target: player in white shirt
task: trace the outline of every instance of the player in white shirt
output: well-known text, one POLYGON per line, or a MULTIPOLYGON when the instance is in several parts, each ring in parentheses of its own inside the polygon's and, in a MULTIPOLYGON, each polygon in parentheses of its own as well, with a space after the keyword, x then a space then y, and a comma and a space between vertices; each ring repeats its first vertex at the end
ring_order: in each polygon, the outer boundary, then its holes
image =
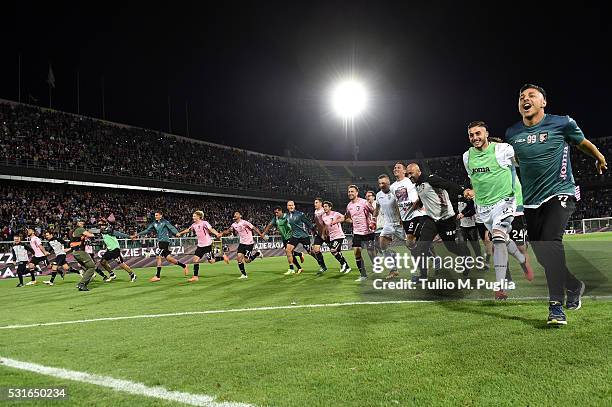
MULTIPOLYGON (((418 201, 418 194, 414 184, 406 175, 406 165, 402 162, 397 162, 393 170, 396 181, 390 185, 390 190, 396 197, 398 206, 400 213, 401 222, 405 232, 407 243, 412 243, 418 240, 421 222, 418 220, 427 213, 422 207, 415 207, 414 203, 418 201)), ((410 244, 409 247, 414 244, 410 244)))
MULTIPOLYGON (((390 179, 388 175, 384 174, 378 177, 378 183, 380 190, 376 196, 377 205, 375 209, 374 216, 376 219, 381 212, 384 219, 384 225, 381 232, 379 242, 382 253, 385 258, 389 257, 394 258, 395 252, 388 248, 394 239, 398 240, 405 241, 405 233, 401 223, 401 218, 396 196, 390 189, 390 179)), ((391 268, 387 278, 397 277, 399 274, 395 266, 391 268)))

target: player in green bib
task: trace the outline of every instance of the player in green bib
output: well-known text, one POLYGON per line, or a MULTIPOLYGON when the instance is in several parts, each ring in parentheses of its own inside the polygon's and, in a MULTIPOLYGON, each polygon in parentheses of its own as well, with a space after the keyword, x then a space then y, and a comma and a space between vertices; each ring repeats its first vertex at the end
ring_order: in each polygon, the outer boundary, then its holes
POLYGON ((117 238, 130 238, 130 235, 126 234, 114 229, 113 225, 102 219, 99 224, 103 241, 106 247, 106 252, 101 256, 100 264, 105 270, 109 272, 109 276, 105 281, 109 282, 117 278, 110 264, 111 261, 115 260, 121 268, 127 272, 132 283, 138 278, 131 268, 125 262, 121 254, 119 242, 117 238))
MULTIPOLYGON (((509 238, 516 244, 520 252, 527 257, 529 263, 529 259, 527 247, 527 232, 524 217, 524 205, 521 185, 518 172, 514 179, 514 186, 513 190, 516 203, 516 209, 514 213, 514 218, 512 222, 512 229, 509 234, 509 238)), ((504 141, 497 137, 493 137, 489 135, 488 140, 491 142, 504 143, 504 141)), ((509 267, 505 278, 509 281, 512 281, 510 270, 509 267)), ((534 276, 526 275, 527 279, 531 281, 534 276)))
POLYGON ((545 114, 544 110, 547 104, 546 91, 537 85, 527 84, 520 89, 518 101, 518 109, 523 119, 506 130, 506 141, 513 146, 520 169, 528 234, 537 258, 544 268, 549 292, 549 308, 548 325, 567 325, 566 315, 563 310, 563 303, 567 294, 566 309, 579 309, 585 285, 568 270, 562 241, 567 222, 575 208, 575 186, 570 159, 570 145, 574 145, 580 150, 594 159, 597 171, 601 174, 607 167, 605 158, 593 144, 587 140, 575 121, 571 117, 545 114))
MULTIPOLYGON (((274 216, 261 233, 265 235, 272 227, 275 227, 281 235, 283 243, 283 248, 286 248, 287 244, 292 236, 292 228, 287 216, 283 211, 281 207, 279 206, 274 208, 274 216)), ((298 270, 302 270, 299 259, 303 260, 303 253, 294 250, 292 253, 293 255, 293 263, 289 264, 288 272, 295 272, 294 265, 298 270)))
POLYGON ((495 298, 501 300, 506 299, 507 295, 504 288, 512 288, 513 284, 508 284, 506 277, 508 266, 508 253, 519 261, 528 280, 533 280, 533 272, 525 256, 518 248, 515 242, 509 238, 516 209, 514 159, 514 152, 512 147, 505 143, 490 142, 487 126, 483 121, 476 121, 468 124, 468 132, 469 140, 472 146, 463 156, 464 165, 472 184, 473 190, 473 196, 477 209, 478 217, 485 225, 491 234, 494 251, 493 258, 497 284, 495 291, 495 298))

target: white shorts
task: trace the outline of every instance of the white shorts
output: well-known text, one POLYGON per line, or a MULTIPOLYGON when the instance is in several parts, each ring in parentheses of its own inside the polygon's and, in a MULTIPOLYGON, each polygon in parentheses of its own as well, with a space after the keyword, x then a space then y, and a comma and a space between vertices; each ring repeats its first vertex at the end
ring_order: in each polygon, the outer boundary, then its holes
POLYGON ((490 232, 492 233, 493 229, 503 230, 509 233, 511 229, 512 218, 505 222, 503 221, 510 217, 513 217, 516 210, 516 201, 514 197, 509 197, 501 200, 494 205, 486 206, 477 206, 477 219, 482 221, 490 232))
POLYGON ((399 224, 390 223, 386 223, 383 227, 380 236, 388 238, 393 239, 394 237, 400 240, 405 240, 405 233, 402 225, 398 223, 399 224))

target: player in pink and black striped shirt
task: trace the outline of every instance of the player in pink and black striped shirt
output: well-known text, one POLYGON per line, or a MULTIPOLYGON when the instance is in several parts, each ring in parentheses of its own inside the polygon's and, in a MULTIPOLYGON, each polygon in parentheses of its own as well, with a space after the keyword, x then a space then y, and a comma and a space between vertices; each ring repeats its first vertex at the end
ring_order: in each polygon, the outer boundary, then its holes
MULTIPOLYGON (((202 211, 197 211, 192 215, 194 223, 188 228, 178 233, 177 237, 187 233, 190 231, 194 231, 197 237, 197 247, 193 257, 193 277, 187 281, 191 282, 195 282, 199 280, 199 263, 202 258, 205 258, 211 264, 216 262, 219 258, 214 256, 212 248, 212 242, 211 234, 220 239, 221 234, 212 227, 209 222, 203 220, 204 215, 202 211)), ((229 263, 225 255, 222 259, 229 263)))
POLYGON ((353 224, 353 241, 352 245, 356 259, 357 267, 360 272, 360 277, 355 281, 363 281, 367 279, 367 275, 361 251, 363 245, 365 245, 372 262, 375 255, 374 241, 376 224, 373 217, 374 209, 365 199, 359 197, 359 188, 355 185, 349 185, 347 193, 350 201, 347 206, 345 220, 353 224))
POLYGON ((253 231, 263 238, 264 236, 259 229, 247 221, 243 219, 240 212, 236 211, 233 218, 234 222, 229 228, 221 232, 221 236, 232 233, 233 232, 239 236, 239 245, 237 251, 237 260, 242 279, 248 278, 244 265, 245 262, 249 263, 258 257, 263 256, 262 252, 258 249, 254 249, 255 243, 253 237, 253 231))

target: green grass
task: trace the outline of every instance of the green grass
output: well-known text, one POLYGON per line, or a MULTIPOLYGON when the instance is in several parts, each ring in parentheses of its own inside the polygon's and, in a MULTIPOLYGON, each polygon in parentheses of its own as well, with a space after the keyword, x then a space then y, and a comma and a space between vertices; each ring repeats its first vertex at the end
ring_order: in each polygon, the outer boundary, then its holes
MULTIPOLYGON (((569 325, 558 330, 544 325, 547 312, 545 300, 475 301, 492 297, 491 292, 445 293, 400 292, 379 293, 353 282, 357 274, 339 275, 334 258, 325 257, 331 270, 321 278, 314 277, 316 263, 310 258, 303 276, 283 277, 287 262, 281 258, 267 258, 248 265, 249 280, 238 280, 236 263, 201 266, 202 279, 196 284, 188 285, 178 267, 165 267, 161 282, 153 284, 145 280, 153 274, 153 269, 138 269, 139 281, 130 285, 124 272, 118 271, 119 279, 109 284, 94 280, 88 293, 78 293, 74 287, 76 275, 53 287, 39 286, 15 289, 16 280, 0 281, 0 292, 5 311, 0 319, 0 325, 21 324, 118 316, 268 306, 280 306, 373 300, 435 298, 465 300, 323 308, 306 308, 109 321, 7 330, 0 330, 0 356, 47 365, 110 376, 187 392, 213 395, 222 400, 277 406, 328 406, 459 405, 468 406, 611 405, 612 395, 609 384, 612 364, 610 360, 612 303, 603 297, 611 295, 609 242, 612 234, 570 237, 567 241, 569 264, 588 284, 590 296, 580 311, 568 312, 569 325)), ((61 380, 0 366, 0 387, 68 385, 71 399, 53 405, 172 405, 159 400, 128 395, 91 385, 61 380)), ((538 266, 533 285, 514 274, 519 287, 510 294, 514 297, 546 296, 543 274, 538 266)), ((39 405, 43 403, 15 402, 16 406, 39 405)), ((475 276, 490 279, 492 272, 475 276)))

